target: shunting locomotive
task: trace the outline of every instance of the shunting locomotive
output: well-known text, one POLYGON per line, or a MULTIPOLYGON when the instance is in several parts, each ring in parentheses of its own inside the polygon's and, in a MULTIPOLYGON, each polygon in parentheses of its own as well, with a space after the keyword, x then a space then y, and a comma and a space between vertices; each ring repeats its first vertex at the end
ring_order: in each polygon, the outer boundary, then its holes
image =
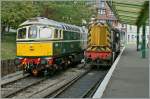
POLYGON ((85 56, 85 63, 88 64, 96 66, 99 68, 101 66, 111 66, 117 55, 120 51, 120 34, 119 30, 115 29, 116 28, 111 28, 111 26, 109 24, 97 22, 98 23, 94 22, 96 23, 93 23, 89 25, 89 29, 87 41, 87 48, 84 54, 85 56))
POLYGON ((83 52, 84 46, 81 46, 86 42, 83 39, 86 34, 82 29, 81 27, 60 22, 41 17, 35 17, 37 18, 32 18, 26 21, 20 25, 17 31, 16 46, 16 57, 15 64, 20 67, 22 67, 24 71, 28 72, 36 76, 40 73, 54 73, 56 70, 66 68, 70 64, 76 62, 80 62, 83 57, 83 52))

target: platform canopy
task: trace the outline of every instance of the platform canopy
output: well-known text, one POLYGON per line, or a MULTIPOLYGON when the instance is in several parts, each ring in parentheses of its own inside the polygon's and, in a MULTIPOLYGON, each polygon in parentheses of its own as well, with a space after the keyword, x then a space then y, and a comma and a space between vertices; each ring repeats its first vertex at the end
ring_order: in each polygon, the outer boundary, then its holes
POLYGON ((141 26, 141 25, 146 23, 146 25, 148 25, 149 9, 149 1, 141 0, 111 0, 107 1, 107 2, 111 9, 114 13, 117 19, 122 23, 128 24, 141 26))

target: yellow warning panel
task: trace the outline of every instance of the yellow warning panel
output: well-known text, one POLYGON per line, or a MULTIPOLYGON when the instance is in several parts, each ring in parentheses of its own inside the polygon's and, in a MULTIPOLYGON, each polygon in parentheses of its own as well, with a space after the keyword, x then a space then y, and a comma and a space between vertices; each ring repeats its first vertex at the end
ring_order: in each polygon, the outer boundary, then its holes
POLYGON ((53 53, 53 47, 51 42, 47 43, 43 42, 45 43, 42 42, 40 43, 17 43, 17 56, 51 56, 53 53))
POLYGON ((91 29, 90 34, 91 32, 91 45, 96 46, 107 46, 107 30, 106 26, 102 25, 94 25, 91 29))

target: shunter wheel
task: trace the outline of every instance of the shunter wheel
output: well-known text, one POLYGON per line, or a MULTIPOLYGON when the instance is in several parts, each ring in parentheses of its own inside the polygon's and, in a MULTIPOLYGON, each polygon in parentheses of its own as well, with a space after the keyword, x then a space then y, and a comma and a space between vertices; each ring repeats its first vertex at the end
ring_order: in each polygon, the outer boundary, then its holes
POLYGON ((37 76, 38 74, 38 70, 36 69, 32 69, 32 72, 33 76, 37 76))

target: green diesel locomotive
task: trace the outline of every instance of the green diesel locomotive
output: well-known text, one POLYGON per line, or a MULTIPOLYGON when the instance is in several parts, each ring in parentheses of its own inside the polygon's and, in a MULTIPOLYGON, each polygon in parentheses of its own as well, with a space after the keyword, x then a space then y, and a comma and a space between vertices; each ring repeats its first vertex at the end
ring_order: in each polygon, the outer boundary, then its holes
POLYGON ((76 62, 80 62, 83 57, 83 51, 86 46, 85 45, 86 40, 85 39, 86 34, 87 34, 83 28, 78 26, 68 24, 47 19, 48 18, 39 17, 35 17, 37 18, 32 18, 26 21, 19 26, 17 33, 16 43, 17 47, 16 57, 15 64, 23 68, 23 70, 31 73, 36 76, 37 75, 42 72, 47 73, 53 73, 57 70, 59 69, 66 68, 70 64, 76 62))

